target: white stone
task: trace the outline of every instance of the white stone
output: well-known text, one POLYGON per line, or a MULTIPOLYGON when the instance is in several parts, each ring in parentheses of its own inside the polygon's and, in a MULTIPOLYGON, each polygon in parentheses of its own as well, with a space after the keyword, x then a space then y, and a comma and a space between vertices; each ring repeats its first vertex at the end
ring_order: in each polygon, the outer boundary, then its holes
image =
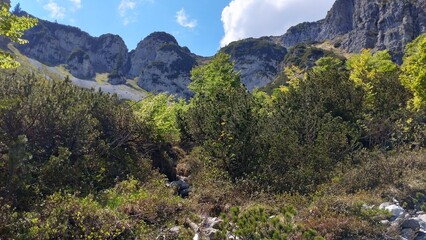
POLYGON ((399 217, 405 212, 403 208, 397 205, 389 203, 382 203, 379 207, 380 209, 384 209, 388 211, 392 214, 394 218, 398 218, 399 217))
POLYGON ((416 219, 418 219, 420 225, 420 229, 424 231, 426 231, 426 214, 421 214, 423 215, 419 215, 416 219))
POLYGON ((193 238, 193 240, 200 240, 200 238, 199 233, 196 233, 193 238))

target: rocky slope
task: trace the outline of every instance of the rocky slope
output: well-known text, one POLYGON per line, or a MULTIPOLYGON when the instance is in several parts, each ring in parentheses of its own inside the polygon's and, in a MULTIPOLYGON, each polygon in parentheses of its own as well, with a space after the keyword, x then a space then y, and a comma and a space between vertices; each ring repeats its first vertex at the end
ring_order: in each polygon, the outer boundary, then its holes
POLYGON ((277 38, 277 40, 283 47, 290 47, 302 42, 321 42, 327 40, 333 41, 334 45, 348 52, 358 52, 365 48, 380 50, 388 49, 393 54, 396 61, 400 63, 402 55, 402 51, 406 44, 413 40, 422 33, 426 32, 426 0, 337 0, 327 15, 326 18, 317 22, 299 24, 289 29, 286 34, 277 38))
POLYGON ((155 93, 167 92, 188 98, 191 94, 187 88, 190 81, 190 71, 196 64, 197 56, 191 53, 188 48, 179 46, 175 38, 169 34, 162 32, 153 33, 141 41, 135 50, 129 52, 122 38, 118 35, 106 34, 99 37, 93 37, 77 28, 47 21, 39 20, 39 24, 25 33, 24 38, 29 40, 29 44, 15 45, 23 55, 41 62, 50 66, 64 65, 74 77, 93 81, 97 73, 109 73, 108 80, 112 85, 125 84, 127 79, 137 79, 138 86, 155 93))

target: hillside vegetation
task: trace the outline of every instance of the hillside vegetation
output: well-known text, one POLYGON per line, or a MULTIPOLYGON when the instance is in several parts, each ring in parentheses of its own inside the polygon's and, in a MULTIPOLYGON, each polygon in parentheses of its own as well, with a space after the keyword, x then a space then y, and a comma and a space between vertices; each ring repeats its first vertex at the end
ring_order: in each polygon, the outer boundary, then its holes
POLYGON ((364 50, 346 60, 329 56, 319 59, 310 70, 288 67, 285 72, 287 82, 268 94, 258 90, 251 93, 243 86, 228 55, 219 52, 208 64, 192 69, 189 88, 195 95, 187 101, 163 94, 148 97, 138 102, 120 100, 117 96, 73 86, 69 80, 48 80, 35 73, 24 73, 21 69, 1 70, 0 77, 0 239, 191 239, 196 235, 211 239, 393 239, 399 236, 400 228, 384 222, 393 215, 377 206, 381 203, 395 199, 407 209, 413 211, 426 210, 426 62, 426 36, 422 35, 406 47, 403 65, 394 64, 388 52, 364 50), (208 217, 220 217, 216 225, 207 232, 197 227, 207 224, 208 217), (178 188, 187 183, 191 186, 189 193, 178 188))

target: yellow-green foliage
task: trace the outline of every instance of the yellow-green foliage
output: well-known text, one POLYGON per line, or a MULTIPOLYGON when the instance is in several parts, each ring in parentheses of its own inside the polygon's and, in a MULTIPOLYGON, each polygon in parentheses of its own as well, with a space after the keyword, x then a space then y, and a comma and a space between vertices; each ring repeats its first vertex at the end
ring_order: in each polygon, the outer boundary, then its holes
POLYGON ((200 67, 194 68, 191 72, 191 79, 192 81, 189 86, 189 89, 193 91, 194 93, 206 96, 211 96, 227 89, 232 88, 238 88, 241 84, 240 79, 238 75, 234 70, 234 64, 230 60, 230 56, 226 54, 222 53, 218 53, 210 63, 206 65, 200 67))
POLYGON ((360 54, 355 55, 348 59, 347 63, 347 67, 350 72, 350 79, 354 81, 357 86, 362 88, 365 92, 365 103, 366 107, 373 108, 377 105, 379 98, 384 96, 377 95, 382 87, 390 85, 393 86, 398 83, 397 78, 399 71, 398 66, 393 62, 392 62, 390 54, 386 51, 379 51, 374 54, 369 50, 364 49, 360 54))
POLYGON ((152 95, 132 105, 134 113, 140 122, 153 125, 154 133, 157 139, 163 141, 167 141, 178 142, 180 139, 180 131, 178 127, 176 118, 179 111, 184 111, 186 104, 183 99, 176 101, 174 97, 163 93, 156 95, 152 95))
POLYGON ((401 79, 403 85, 407 88, 414 94, 414 98, 411 101, 413 109, 419 109, 426 106, 426 35, 423 34, 411 43, 407 45, 405 51, 405 55, 403 61, 401 79))
MULTIPOLYGON (((30 28, 37 24, 37 19, 29 17, 19 17, 9 12, 10 5, 4 2, 0 2, 0 35, 9 39, 13 42, 19 43, 20 44, 24 44, 28 42, 21 38, 25 31, 30 28)), ((0 51, 0 68, 15 68, 19 66, 18 62, 14 60, 13 56, 6 52, 0 51)))

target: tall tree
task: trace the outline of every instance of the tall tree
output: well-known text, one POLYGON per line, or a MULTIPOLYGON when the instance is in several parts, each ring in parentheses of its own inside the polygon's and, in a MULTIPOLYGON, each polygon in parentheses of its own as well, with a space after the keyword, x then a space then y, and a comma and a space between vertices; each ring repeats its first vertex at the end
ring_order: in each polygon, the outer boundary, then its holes
MULTIPOLYGON (((0 4, 0 36, 8 38, 10 40, 19 44, 24 44, 29 42, 21 38, 26 30, 30 29, 37 24, 37 19, 26 16, 19 17, 13 14, 9 11, 10 7, 10 3, 6 1, 2 1, 0 4)), ((10 53, 0 51, 0 68, 15 68, 19 66, 19 64, 10 53)))
POLYGON ((188 86, 195 94, 189 105, 188 109, 184 115, 186 128, 191 138, 197 143, 203 146, 214 157, 219 161, 216 162, 234 178, 240 177, 250 171, 251 165, 256 158, 254 142, 256 135, 256 116, 254 106, 254 98, 241 84, 239 76, 234 70, 233 65, 228 55, 219 52, 210 63, 204 66, 197 68, 192 71, 192 83, 188 86))
POLYGON ((421 108, 426 106, 426 36, 424 33, 411 43, 407 45, 405 52, 404 61, 402 67, 402 73, 400 78, 403 85, 412 92, 414 96, 411 102, 413 108, 418 110, 421 108))

